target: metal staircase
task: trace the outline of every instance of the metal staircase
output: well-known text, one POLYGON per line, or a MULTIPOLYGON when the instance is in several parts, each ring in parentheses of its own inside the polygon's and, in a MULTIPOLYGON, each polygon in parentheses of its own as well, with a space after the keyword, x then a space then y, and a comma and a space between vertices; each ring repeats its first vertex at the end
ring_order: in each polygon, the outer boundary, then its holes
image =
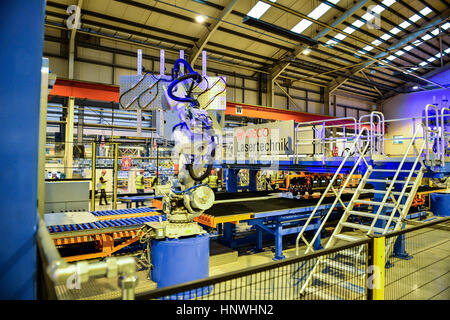
MULTIPOLYGON (((332 212, 339 204, 344 210, 342 216, 334 230, 324 246, 325 249, 334 246, 338 240, 346 242, 354 242, 375 234, 385 234, 396 231, 402 227, 426 169, 422 156, 428 140, 417 136, 420 130, 416 130, 401 160, 396 168, 385 169, 376 164, 372 166, 367 162, 366 157, 370 156, 371 145, 373 141, 370 130, 362 129, 352 145, 352 151, 358 151, 358 159, 354 162, 354 166, 340 190, 336 190, 333 186, 333 182, 340 172, 344 163, 349 160, 346 157, 323 194, 316 207, 298 235, 297 240, 297 256, 299 252, 299 240, 302 239, 306 245, 305 254, 314 251, 313 245, 319 236, 332 212), (304 236, 304 231, 316 213, 323 200, 330 191, 337 197, 329 209, 316 233, 311 241, 307 241, 304 236), (366 171, 363 176, 349 203, 345 204, 341 199, 351 176, 363 162, 366 166, 366 171), (376 200, 369 200, 361 198, 371 192, 376 200), (344 233, 345 228, 355 230, 352 235, 344 233), (414 150, 413 160, 407 156, 414 150), (416 144, 420 138, 422 142, 418 149, 416 144), (386 181, 379 176, 389 176, 386 181), (373 184, 374 188, 368 188, 368 184, 373 184), (360 148, 361 143, 366 144, 364 148, 360 148), (394 186, 401 186, 399 189, 394 186)), ((326 297, 314 287, 317 282, 333 286, 333 278, 329 276, 324 276, 324 270, 332 269, 336 272, 346 273, 350 272, 354 275, 365 277, 364 271, 357 267, 366 260, 362 255, 363 246, 356 252, 344 251, 340 253, 350 259, 344 263, 331 259, 322 257, 318 258, 314 266, 304 280, 300 290, 300 295, 315 293, 320 298, 326 299, 334 297, 326 297)), ((391 238, 386 245, 386 255, 394 243, 395 238, 391 238)), ((342 283, 342 277, 337 279, 342 283)))

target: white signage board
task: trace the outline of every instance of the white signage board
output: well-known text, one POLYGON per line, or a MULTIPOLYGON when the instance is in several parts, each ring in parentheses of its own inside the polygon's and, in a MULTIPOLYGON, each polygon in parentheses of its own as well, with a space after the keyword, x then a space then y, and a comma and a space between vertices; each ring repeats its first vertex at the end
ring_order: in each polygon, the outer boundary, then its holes
POLYGON ((258 125, 253 125, 242 127, 234 128, 233 132, 234 140, 233 147, 235 156, 237 160, 264 160, 271 156, 290 155, 294 153, 294 123, 293 119, 288 121, 280 121, 258 125))

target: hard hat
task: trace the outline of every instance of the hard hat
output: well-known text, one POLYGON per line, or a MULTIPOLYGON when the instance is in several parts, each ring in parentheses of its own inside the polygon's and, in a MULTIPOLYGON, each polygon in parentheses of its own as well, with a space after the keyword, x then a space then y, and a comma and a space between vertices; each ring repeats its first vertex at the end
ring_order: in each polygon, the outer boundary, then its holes
POLYGON ((102 170, 101 172, 102 174, 106 174, 107 171, 106 170, 102 170))

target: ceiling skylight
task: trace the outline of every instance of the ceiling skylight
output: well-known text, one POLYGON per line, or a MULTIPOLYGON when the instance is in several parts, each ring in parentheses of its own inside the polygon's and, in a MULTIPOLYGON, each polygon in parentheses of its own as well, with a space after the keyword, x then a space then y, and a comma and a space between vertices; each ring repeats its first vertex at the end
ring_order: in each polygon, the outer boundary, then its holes
MULTIPOLYGON (((317 20, 331 8, 330 6, 324 3, 321 3, 321 4, 308 14, 307 16, 313 19, 317 20)), ((296 25, 290 30, 292 31, 300 34, 306 30, 313 22, 310 21, 306 19, 303 19, 296 25)), ((329 2, 333 4, 337 4, 341 0, 330 0, 329 2)))
MULTIPOLYGON (((419 66, 423 67, 430 63, 435 61, 436 60, 441 58, 441 53, 439 52, 433 57, 428 58, 427 61, 422 61, 424 62, 419 63, 419 66)), ((443 51, 442 57, 450 54, 450 47, 443 51)), ((420 68, 415 67, 413 68, 411 68, 407 71, 414 71, 420 68)))
MULTIPOLYGON (((270 5, 261 1, 258 1, 254 7, 249 11, 247 15, 254 18, 259 19, 270 7, 270 5)), ((272 2, 276 2, 278 0, 269 0, 272 2)))
MULTIPOLYGON (((360 19, 353 22, 352 25, 357 28, 359 28, 365 24, 364 20, 365 21, 369 21, 373 19, 375 16, 371 13, 372 12, 379 15, 386 9, 384 7, 380 5, 375 5, 371 10, 371 12, 369 12, 365 13, 360 19)), ((338 33, 334 38, 326 42, 326 44, 330 45, 335 44, 339 42, 334 39, 341 40, 342 40, 348 36, 338 33)), ((381 2, 387 7, 391 6, 396 1, 394 0, 385 0, 381 2)), ((348 27, 342 31, 345 32, 349 34, 350 34, 357 30, 355 28, 348 27)), ((368 46, 372 49, 373 47, 368 46)), ((365 53, 360 51, 359 51, 361 53, 365 53)), ((373 41, 372 44, 374 44, 373 41)))
MULTIPOLYGON (((398 27, 394 27, 387 33, 383 34, 380 38, 375 40, 371 42, 374 46, 378 46, 383 42, 379 39, 386 41, 392 37, 390 34, 396 34, 400 32, 401 31, 398 27)), ((419 15, 415 14, 414 15, 410 17, 407 21, 402 22, 399 26, 404 29, 411 25, 410 21, 416 22, 417 21, 421 18, 419 15)), ((423 8, 420 12, 421 15, 425 16, 432 12, 432 10, 428 7, 423 8)), ((371 46, 367 46, 361 50, 358 51, 358 53, 363 54, 368 52, 372 50, 374 48, 371 46)), ((423 42, 419 41, 415 43, 412 44, 416 46, 421 44, 423 42)), ((390 57, 394 57, 389 60, 394 60, 395 56, 390 57)), ((411 47, 411 48, 406 51, 410 51, 413 47, 411 47)))

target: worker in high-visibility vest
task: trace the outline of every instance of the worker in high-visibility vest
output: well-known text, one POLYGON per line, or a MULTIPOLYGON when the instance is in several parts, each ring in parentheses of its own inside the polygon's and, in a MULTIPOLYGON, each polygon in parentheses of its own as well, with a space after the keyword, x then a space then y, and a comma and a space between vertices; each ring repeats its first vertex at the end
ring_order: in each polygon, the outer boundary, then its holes
POLYGON ((151 178, 151 188, 153 188, 157 183, 157 176, 155 176, 151 178))
POLYGON ((202 184, 206 184, 207 185, 215 192, 217 192, 218 188, 218 177, 215 172, 216 171, 212 171, 210 176, 209 176, 202 181, 202 184))
POLYGON ((218 177, 214 171, 208 178, 208 184, 211 189, 215 192, 217 192, 218 188, 218 177))
POLYGON ((104 201, 106 206, 108 204, 106 196, 106 186, 107 180, 105 179, 106 171, 107 170, 102 170, 101 175, 99 179, 100 187, 100 205, 102 205, 102 198, 104 201))
MULTIPOLYGON (((144 171, 142 168, 137 175, 135 181, 136 192, 139 194, 144 193, 145 191, 144 171)), ((143 202, 142 200, 141 205, 144 206, 144 201, 143 202)), ((136 207, 138 207, 138 201, 136 204, 136 207)))

